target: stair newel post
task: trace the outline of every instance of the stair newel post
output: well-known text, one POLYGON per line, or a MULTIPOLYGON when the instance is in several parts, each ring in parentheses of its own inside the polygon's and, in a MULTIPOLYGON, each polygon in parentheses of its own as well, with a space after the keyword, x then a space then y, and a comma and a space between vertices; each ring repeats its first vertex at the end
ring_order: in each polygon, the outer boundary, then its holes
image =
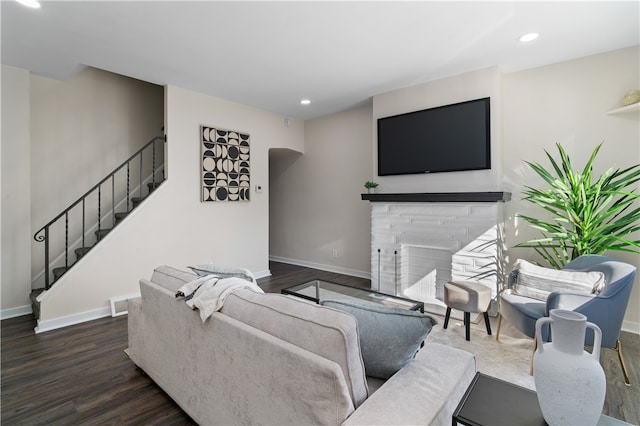
POLYGON ((45 289, 49 290, 50 286, 50 281, 49 272, 50 274, 49 265, 49 223, 46 226, 37 231, 34 235, 34 240, 38 242, 44 242, 45 246, 44 267, 45 285, 45 289), (44 235, 41 234, 44 230, 44 235))

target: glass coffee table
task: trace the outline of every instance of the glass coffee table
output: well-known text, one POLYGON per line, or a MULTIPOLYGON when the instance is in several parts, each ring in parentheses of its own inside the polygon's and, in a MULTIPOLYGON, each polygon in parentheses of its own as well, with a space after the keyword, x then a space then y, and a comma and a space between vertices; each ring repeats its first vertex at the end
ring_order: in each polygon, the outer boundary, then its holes
POLYGON ((359 288, 321 280, 314 280, 283 289, 280 293, 292 295, 318 303, 325 300, 344 300, 367 301, 387 306, 401 308, 403 309, 424 312, 424 302, 418 301, 377 292, 370 289, 359 288))

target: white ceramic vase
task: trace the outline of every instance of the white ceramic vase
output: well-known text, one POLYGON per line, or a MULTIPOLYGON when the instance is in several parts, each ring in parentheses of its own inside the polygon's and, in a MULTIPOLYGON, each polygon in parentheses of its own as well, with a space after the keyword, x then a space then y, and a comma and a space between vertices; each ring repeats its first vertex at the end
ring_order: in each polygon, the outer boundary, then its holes
POLYGON ((563 425, 596 425, 602 412, 606 390, 606 379, 599 360, 601 341, 601 331, 598 326, 587 321, 586 316, 577 312, 558 309, 550 310, 550 316, 539 319, 536 323, 536 332, 538 348, 534 356, 534 377, 538 399, 544 419, 550 426, 563 425), (584 343, 586 327, 594 330, 594 342, 592 354, 584 351, 584 343), (542 343, 542 326, 548 323, 551 327, 551 342, 542 343))

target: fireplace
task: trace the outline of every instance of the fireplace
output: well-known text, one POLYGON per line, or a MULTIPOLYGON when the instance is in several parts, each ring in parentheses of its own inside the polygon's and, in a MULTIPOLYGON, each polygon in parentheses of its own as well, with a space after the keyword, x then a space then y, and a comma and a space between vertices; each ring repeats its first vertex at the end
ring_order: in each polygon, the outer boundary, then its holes
POLYGON ((509 199, 509 193, 437 193, 433 194, 363 194, 363 199, 371 201, 371 249, 372 288, 378 291, 419 300, 425 302, 425 310, 439 314, 444 313, 443 292, 444 283, 448 281, 465 280, 476 281, 489 287, 495 299, 503 284, 503 240, 502 236, 503 202, 509 199))

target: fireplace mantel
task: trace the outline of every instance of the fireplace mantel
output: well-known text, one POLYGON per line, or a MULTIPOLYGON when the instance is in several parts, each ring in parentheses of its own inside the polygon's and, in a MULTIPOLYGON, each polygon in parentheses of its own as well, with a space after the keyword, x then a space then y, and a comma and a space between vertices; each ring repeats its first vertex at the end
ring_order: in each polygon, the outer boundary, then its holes
POLYGON ((443 192, 441 193, 387 193, 361 194, 362 200, 367 200, 371 202, 505 202, 511 199, 511 192, 443 192))

